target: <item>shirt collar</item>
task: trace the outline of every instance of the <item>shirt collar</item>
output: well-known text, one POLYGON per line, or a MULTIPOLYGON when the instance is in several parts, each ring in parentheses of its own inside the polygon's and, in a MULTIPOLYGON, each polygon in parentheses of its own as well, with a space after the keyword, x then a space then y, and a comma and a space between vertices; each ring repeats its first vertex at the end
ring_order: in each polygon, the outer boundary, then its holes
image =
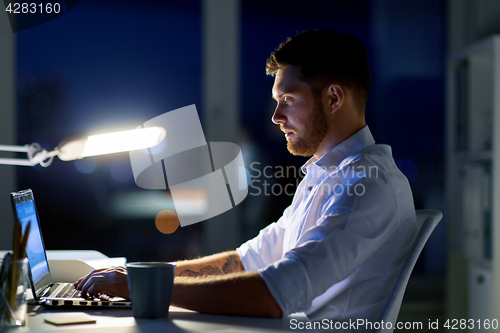
POLYGON ((306 174, 309 167, 316 165, 317 166, 324 170, 332 171, 347 157, 367 147, 375 144, 375 141, 367 125, 360 130, 343 141, 334 147, 321 158, 319 160, 314 156, 307 161, 302 167, 302 171, 306 174))

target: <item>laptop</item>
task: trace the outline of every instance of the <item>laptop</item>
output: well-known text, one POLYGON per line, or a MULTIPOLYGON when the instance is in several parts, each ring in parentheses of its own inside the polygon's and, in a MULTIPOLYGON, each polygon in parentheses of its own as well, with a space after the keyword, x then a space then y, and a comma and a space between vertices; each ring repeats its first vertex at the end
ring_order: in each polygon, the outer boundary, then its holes
POLYGON ((11 199, 16 220, 20 221, 24 232, 29 221, 31 221, 30 232, 26 250, 29 263, 29 277, 33 296, 37 303, 48 306, 80 306, 103 307, 131 307, 131 302, 119 297, 107 297, 106 294, 103 298, 87 299, 81 297, 80 291, 76 289, 72 283, 63 283, 53 281, 51 275, 43 240, 40 227, 40 224, 32 190, 28 189, 23 191, 15 192, 11 193, 11 199))

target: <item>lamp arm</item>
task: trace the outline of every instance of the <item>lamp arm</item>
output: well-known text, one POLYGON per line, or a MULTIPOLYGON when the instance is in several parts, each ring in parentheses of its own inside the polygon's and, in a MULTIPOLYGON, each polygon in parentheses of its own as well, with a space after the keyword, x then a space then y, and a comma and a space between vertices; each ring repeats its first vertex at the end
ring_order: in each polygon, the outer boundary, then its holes
POLYGON ((58 154, 58 150, 56 149, 53 151, 49 152, 41 147, 38 143, 34 143, 22 146, 8 145, 0 145, 0 151, 26 153, 28 157, 24 159, 20 158, 0 158, 0 164, 11 165, 30 166, 34 166, 38 164, 44 167, 48 167, 53 161, 53 157, 58 154))
POLYGON ((40 165, 46 167, 52 163, 54 156, 58 156, 62 161, 72 161, 86 157, 149 148, 159 144, 166 136, 166 130, 162 127, 152 127, 150 128, 138 128, 134 130, 116 132, 97 135, 92 135, 85 138, 75 139, 68 141, 62 143, 52 151, 48 152, 37 143, 22 146, 4 145, 0 145, 0 151, 27 153, 27 158, 0 158, 0 164, 30 166, 40 165))

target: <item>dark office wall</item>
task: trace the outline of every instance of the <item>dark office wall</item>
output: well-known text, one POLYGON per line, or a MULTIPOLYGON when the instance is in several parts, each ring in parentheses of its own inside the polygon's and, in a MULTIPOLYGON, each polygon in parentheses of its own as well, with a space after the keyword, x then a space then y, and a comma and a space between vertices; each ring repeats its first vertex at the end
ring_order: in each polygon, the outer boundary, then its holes
MULTIPOLYGON (((112 129, 134 128, 145 121, 171 110, 191 104, 201 105, 201 17, 199 1, 82 1, 72 10, 58 19, 28 30, 17 33, 18 143, 38 142, 47 148, 55 148, 63 138, 112 129)), ((107 157, 91 158, 73 162, 63 162, 56 159, 50 167, 19 168, 19 188, 32 188, 35 193, 47 247, 51 249, 96 249, 112 256, 126 256, 133 260, 166 258, 171 260, 187 252, 182 246, 185 231, 181 229, 175 236, 165 236, 156 230, 153 215, 148 218, 117 218, 115 212, 115 194, 140 190, 134 183, 128 153, 107 157)))
MULTIPOLYGON (((392 145, 394 158, 399 167, 409 178, 417 208, 430 208, 444 211, 444 140, 445 134, 444 113, 444 79, 446 40, 445 1, 393 1, 381 0, 372 2, 372 24, 371 28, 374 64, 373 73, 374 83, 370 98, 370 110, 367 115, 367 119, 378 141, 392 145)), ((444 274, 446 253, 446 215, 429 240, 416 267, 416 272, 425 272, 435 274, 444 274)))
MULTIPOLYGON (((15 38, 11 32, 8 17, 4 13, 0 13, 0 43, 1 47, 0 58, 0 114, 1 118, 0 125, 0 145, 11 145, 15 144, 15 102, 14 70, 15 64, 15 38)), ((1 217, 0 222, 0 249, 5 250, 12 248, 13 216, 9 199, 9 192, 14 190, 16 185, 16 171, 15 167, 4 165, 0 165, 0 188, 4 194, 1 195, 0 206, 1 217)), ((12 157, 13 154, 6 153, 2 153, 1 157, 5 158, 12 157)))

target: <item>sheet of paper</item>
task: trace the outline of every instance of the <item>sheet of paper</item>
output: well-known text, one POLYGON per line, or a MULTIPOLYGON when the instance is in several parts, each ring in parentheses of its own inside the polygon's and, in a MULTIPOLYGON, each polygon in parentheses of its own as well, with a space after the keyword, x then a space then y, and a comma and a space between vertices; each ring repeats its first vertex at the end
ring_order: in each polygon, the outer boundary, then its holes
POLYGON ((87 314, 82 313, 80 314, 73 314, 69 315, 65 314, 54 315, 54 314, 47 315, 44 319, 45 322, 50 323, 56 325, 64 325, 87 324, 93 324, 97 321, 87 314))

